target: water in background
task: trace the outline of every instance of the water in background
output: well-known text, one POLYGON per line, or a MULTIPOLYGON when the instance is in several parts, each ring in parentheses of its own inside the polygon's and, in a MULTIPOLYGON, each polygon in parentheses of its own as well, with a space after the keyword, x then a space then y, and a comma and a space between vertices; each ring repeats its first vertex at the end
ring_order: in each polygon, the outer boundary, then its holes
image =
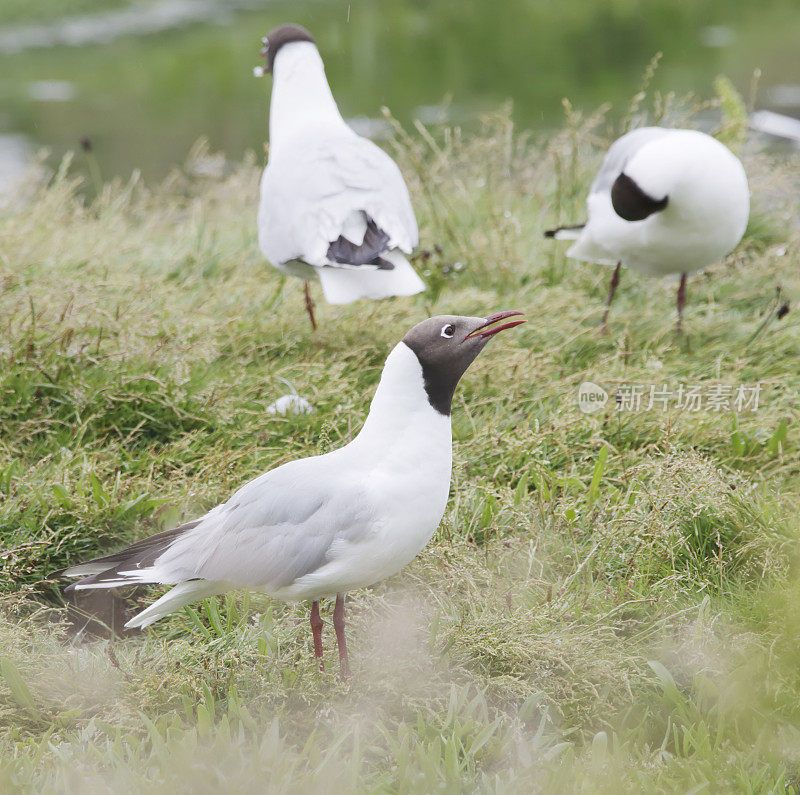
MULTIPOLYGON (((469 125, 481 113, 511 98, 518 124, 540 130, 560 123, 564 96, 587 113, 606 101, 623 112, 654 52, 665 53, 654 83, 655 90, 711 96, 713 77, 725 72, 746 95, 755 69, 763 72, 757 106, 794 114, 800 105, 800 5, 790 0, 539 0, 275 0, 253 7, 252 0, 152 0, 132 6, 114 2, 110 11, 76 21, 0 28, 0 134, 8 144, 3 151, 29 153, 34 146, 50 147, 54 161, 88 137, 103 176, 128 176, 137 167, 150 179, 163 177, 172 165, 182 162, 193 142, 201 135, 232 157, 263 147, 270 80, 253 78, 261 36, 280 22, 297 21, 312 29, 326 63, 328 75, 343 114, 367 132, 381 133, 380 108, 386 104, 402 122, 446 120, 469 125)), ((77 168, 86 168, 85 156, 77 151, 77 168)))

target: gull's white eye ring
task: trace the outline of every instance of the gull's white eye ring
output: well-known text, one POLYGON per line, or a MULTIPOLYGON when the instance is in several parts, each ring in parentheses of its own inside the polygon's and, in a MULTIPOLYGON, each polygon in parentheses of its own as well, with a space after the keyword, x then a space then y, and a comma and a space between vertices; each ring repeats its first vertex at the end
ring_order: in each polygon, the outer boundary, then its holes
POLYGON ((443 326, 441 330, 440 336, 448 339, 453 337, 455 333, 455 328, 452 324, 448 324, 443 326))

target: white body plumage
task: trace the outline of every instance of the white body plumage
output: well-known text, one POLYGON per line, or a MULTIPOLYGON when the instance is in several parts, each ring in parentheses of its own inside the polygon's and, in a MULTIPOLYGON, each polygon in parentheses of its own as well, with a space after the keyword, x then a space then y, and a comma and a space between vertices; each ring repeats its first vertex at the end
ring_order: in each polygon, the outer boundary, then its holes
POLYGON ((746 175, 741 163, 725 146, 710 136, 694 130, 673 130, 653 127, 634 130, 612 144, 587 199, 588 221, 581 230, 560 230, 555 237, 576 239, 566 254, 576 259, 615 264, 620 261, 623 266, 647 275, 691 274, 716 262, 733 250, 745 232, 749 215, 749 193, 746 175), (623 172, 649 197, 657 202, 666 199, 666 206, 640 220, 626 220, 616 212, 612 202, 612 186, 623 172))
MULTIPOLYGON (((143 539, 122 550, 66 569, 66 576, 83 578, 66 589, 110 588, 147 583, 171 584, 175 587, 127 623, 126 627, 144 627, 195 600, 237 588, 249 588, 286 601, 310 600, 314 653, 323 668, 322 623, 319 613, 319 598, 336 595, 333 617, 342 674, 349 674, 344 618, 346 592, 377 582, 398 572, 420 552, 436 530, 447 504, 452 467, 451 412, 453 394, 460 378, 494 335, 525 322, 520 312, 511 309, 484 317, 436 316, 416 324, 388 356, 364 426, 352 442, 333 452, 287 463, 244 485, 230 499, 198 519, 143 539)), ((293 25, 277 33, 309 35, 293 25)))
POLYGON ((408 191, 397 165, 383 150, 348 127, 342 118, 328 85, 321 57, 312 41, 299 41, 284 45, 275 59, 269 124, 270 138, 269 161, 262 175, 258 216, 259 245, 270 263, 284 272, 307 280, 320 279, 327 302, 335 304, 349 303, 360 298, 381 298, 394 295, 412 295, 424 289, 423 283, 406 258, 418 243, 418 230, 408 191), (366 263, 349 263, 329 256, 329 247, 341 237, 359 247, 364 241, 371 221, 385 239, 379 252, 384 268, 366 263))
MULTIPOLYGON (((132 627, 144 627, 195 599, 236 588, 250 588, 286 601, 313 600, 373 584, 398 572, 414 558, 428 542, 442 519, 449 492, 452 462, 451 418, 432 408, 425 391, 420 363, 414 353, 401 341, 390 353, 363 429, 351 443, 330 453, 283 464, 246 484, 180 536, 147 568, 120 571, 119 580, 74 586, 78 588, 104 588, 142 583, 175 584, 174 588, 127 624, 132 627)), ((89 563, 74 567, 67 572, 71 576, 91 575, 109 566, 89 563)))

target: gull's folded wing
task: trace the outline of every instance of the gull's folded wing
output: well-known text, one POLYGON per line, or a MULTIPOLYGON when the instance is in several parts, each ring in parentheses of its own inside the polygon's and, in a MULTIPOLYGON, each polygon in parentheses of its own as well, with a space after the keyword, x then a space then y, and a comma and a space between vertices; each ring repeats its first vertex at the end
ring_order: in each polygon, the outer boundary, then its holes
POLYGON ((199 519, 175 529, 143 540, 117 553, 67 569, 67 576, 89 576, 73 585, 75 589, 116 587, 147 583, 174 584, 197 582, 199 587, 214 583, 276 591, 315 571, 328 562, 333 542, 357 543, 363 536, 372 516, 365 514, 358 486, 349 483, 334 461, 316 457, 288 463, 245 484, 227 501, 199 519))
POLYGON ((670 134, 670 129, 655 127, 644 127, 630 131, 615 141, 608 150, 600 169, 590 188, 590 194, 610 191, 614 182, 634 155, 646 144, 670 134))
POLYGON ((271 263, 279 265, 297 258, 317 267, 357 266, 375 259, 384 251, 395 249, 410 253, 418 242, 418 229, 406 185, 398 168, 391 158, 372 142, 353 133, 329 137, 312 132, 294 141, 291 150, 284 150, 271 159, 262 176, 258 224, 260 248, 271 263), (354 257, 363 261, 344 263, 347 251, 358 250, 367 238, 363 252, 356 251, 354 257))

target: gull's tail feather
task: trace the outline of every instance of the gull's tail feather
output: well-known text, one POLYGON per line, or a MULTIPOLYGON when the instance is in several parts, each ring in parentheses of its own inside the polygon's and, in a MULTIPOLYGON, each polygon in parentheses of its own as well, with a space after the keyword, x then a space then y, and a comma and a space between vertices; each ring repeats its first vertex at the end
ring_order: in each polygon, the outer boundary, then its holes
POLYGON ((564 226, 553 229, 546 230, 544 234, 545 238, 566 239, 577 239, 584 228, 586 224, 580 224, 578 225, 564 226))
POLYGON ((216 583, 201 579, 191 579, 176 584, 176 580, 159 565, 159 558, 183 535, 198 526, 202 520, 198 519, 146 538, 118 552, 67 568, 62 573, 67 576, 84 578, 66 588, 65 593, 79 590, 116 588, 124 586, 148 584, 171 584, 175 586, 154 603, 126 623, 125 628, 143 628, 163 617, 198 599, 224 592, 227 588, 216 583))
POLYGON ((409 296, 425 290, 424 283, 407 260, 398 249, 382 252, 379 259, 387 264, 370 269, 335 266, 318 267, 317 272, 321 282, 326 301, 331 304, 347 304, 362 298, 378 299, 394 296, 409 296))
POLYGON ((155 562, 181 535, 197 526, 201 520, 196 520, 146 538, 118 552, 67 568, 61 573, 69 577, 84 577, 66 588, 66 592, 95 588, 112 588, 128 585, 161 582, 155 562))
POLYGON ((163 617, 195 601, 222 593, 227 589, 219 584, 203 580, 191 580, 179 584, 172 588, 154 603, 133 617, 124 626, 128 629, 136 628, 143 629, 163 617))

